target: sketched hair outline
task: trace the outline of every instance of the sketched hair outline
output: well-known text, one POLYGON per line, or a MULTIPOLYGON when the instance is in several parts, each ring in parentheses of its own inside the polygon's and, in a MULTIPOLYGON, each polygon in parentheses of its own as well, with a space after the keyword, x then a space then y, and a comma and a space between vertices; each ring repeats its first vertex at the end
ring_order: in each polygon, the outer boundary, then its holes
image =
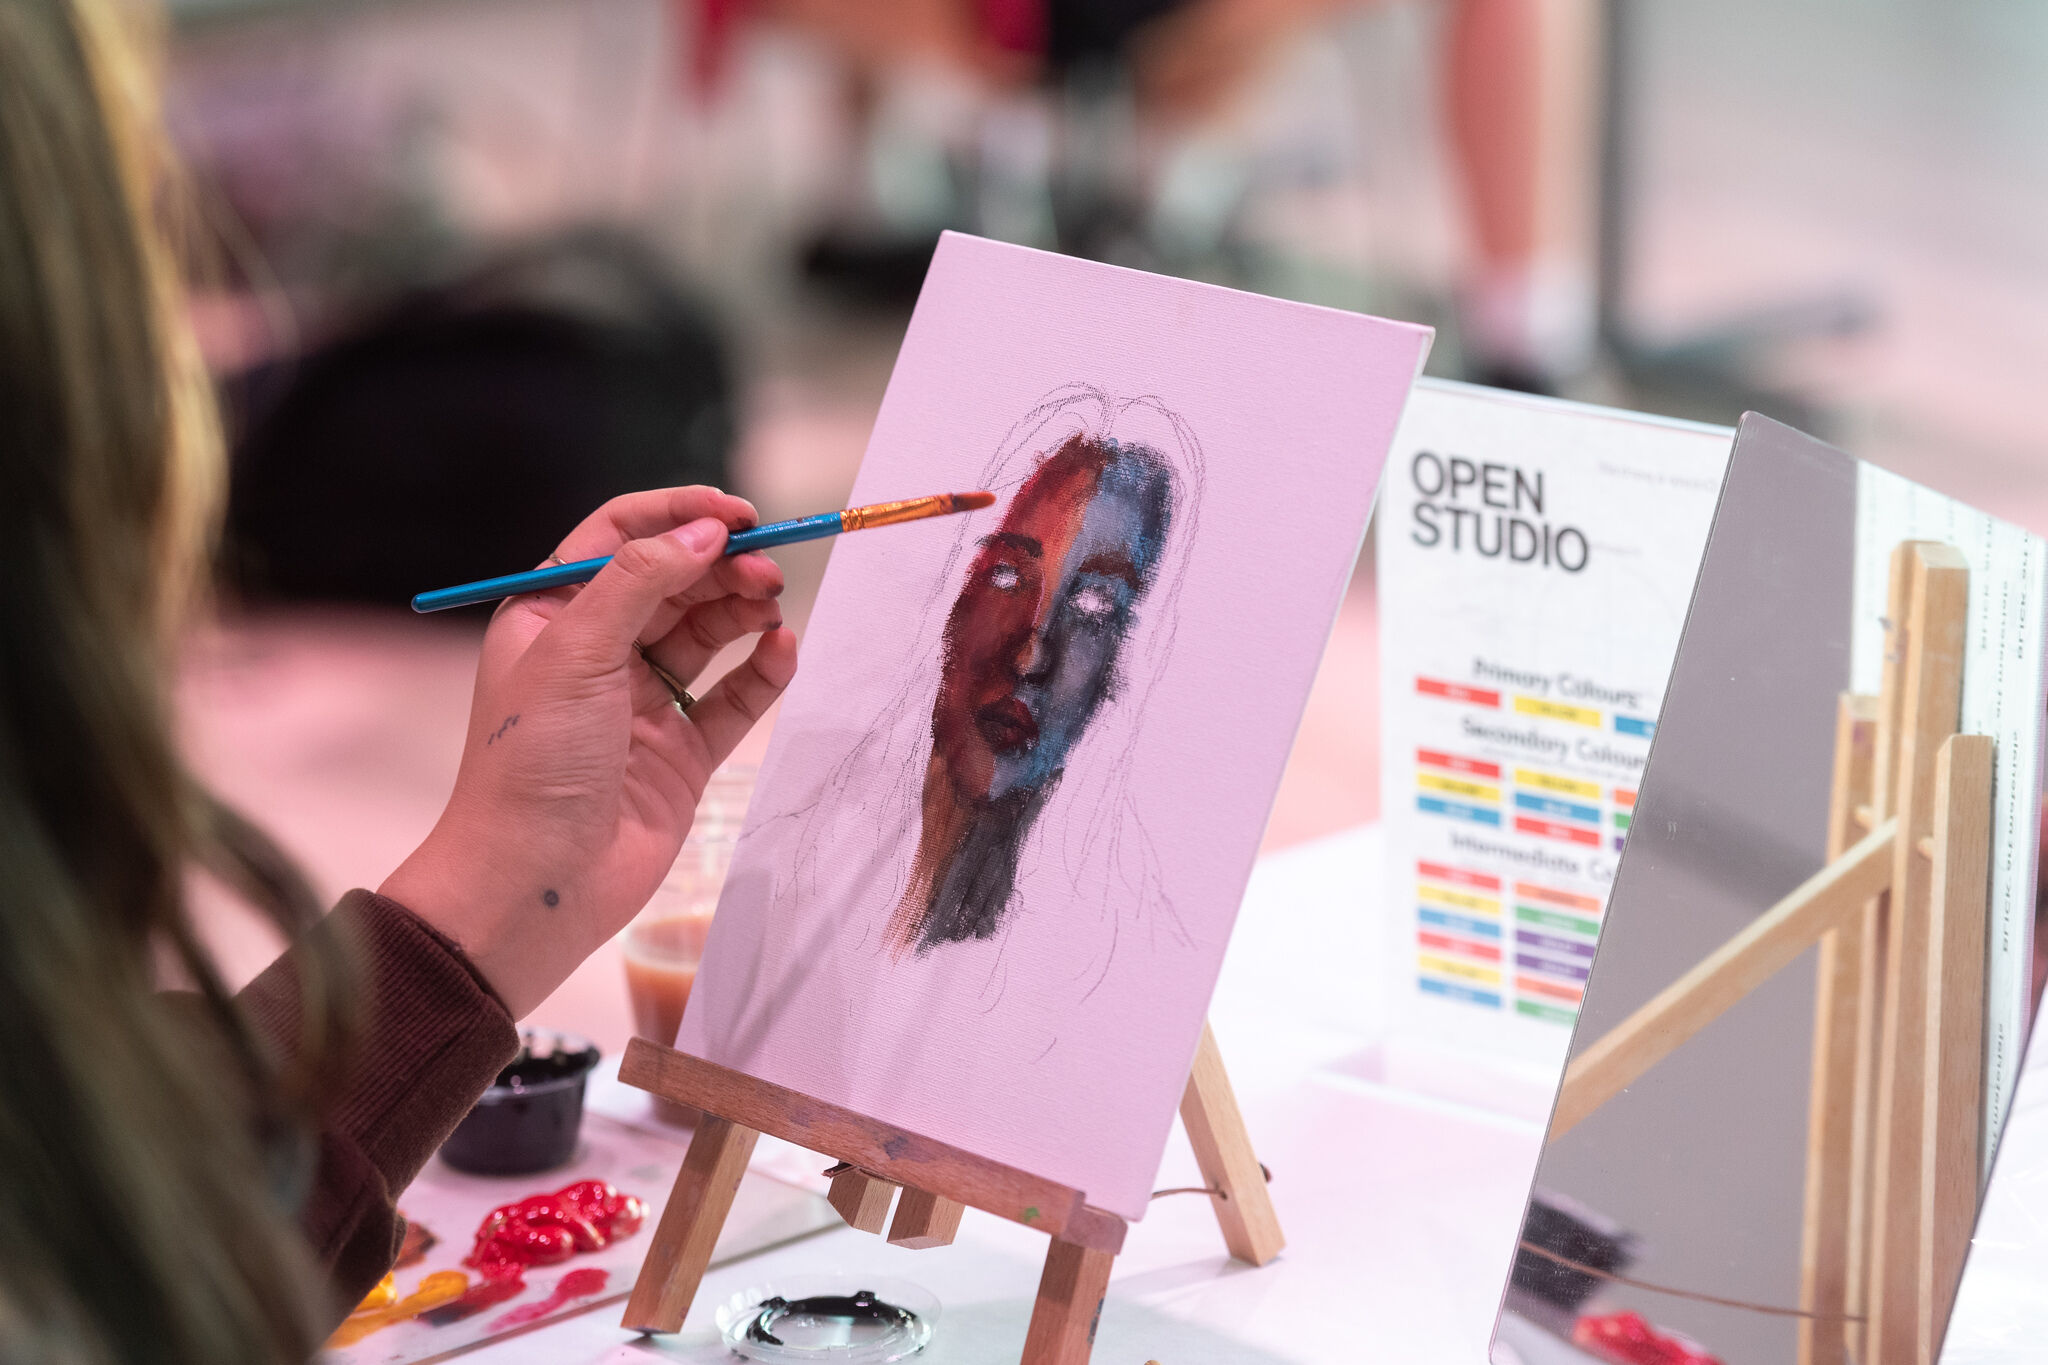
MULTIPOLYGON (((1205 476, 1201 445, 1184 420, 1153 395, 1119 398, 1079 381, 1054 389, 1013 425, 982 470, 977 486, 997 493, 1002 505, 1045 459, 1072 437, 1144 449, 1172 474, 1170 523, 1160 558, 1120 654, 1116 684, 1067 760, 1059 787, 1024 839, 1011 904, 1021 910, 1050 893, 1077 915, 1089 912, 1109 930, 1106 943, 1074 965, 1083 1001, 1103 982, 1118 944, 1130 932, 1188 947, 1193 943, 1166 893, 1161 861, 1130 792, 1139 728, 1115 723, 1118 716, 1142 715, 1172 656, 1186 566, 1197 539, 1205 476)), ((773 817, 803 821, 786 889, 802 904, 820 894, 820 872, 845 870, 832 859, 823 827, 843 830, 839 817, 855 816, 887 853, 888 869, 859 890, 861 912, 872 921, 860 945, 880 948, 886 923, 912 877, 925 770, 933 749, 932 722, 945 622, 989 522, 964 517, 916 615, 919 625, 899 671, 902 681, 878 713, 880 719, 830 771, 806 806, 773 817)), ((985 987, 985 1007, 993 1008, 1005 984, 998 969, 985 987)))

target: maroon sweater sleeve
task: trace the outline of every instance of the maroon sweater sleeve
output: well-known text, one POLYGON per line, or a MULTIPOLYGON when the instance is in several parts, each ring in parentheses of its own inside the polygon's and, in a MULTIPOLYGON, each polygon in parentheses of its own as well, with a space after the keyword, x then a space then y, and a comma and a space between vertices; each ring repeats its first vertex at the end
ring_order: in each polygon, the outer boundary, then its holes
MULTIPOLYGON (((395 1200, 518 1049, 518 1035, 508 1012, 456 946, 397 903, 363 890, 346 895, 314 932, 344 935, 360 975, 360 1032, 319 1134, 318 1163, 300 1221, 317 1255, 328 1268, 339 1304, 352 1307, 391 1268, 404 1232, 395 1200)), ((299 987, 293 952, 287 951, 237 996, 259 1034, 285 1055, 296 1043, 300 1026, 299 987)))

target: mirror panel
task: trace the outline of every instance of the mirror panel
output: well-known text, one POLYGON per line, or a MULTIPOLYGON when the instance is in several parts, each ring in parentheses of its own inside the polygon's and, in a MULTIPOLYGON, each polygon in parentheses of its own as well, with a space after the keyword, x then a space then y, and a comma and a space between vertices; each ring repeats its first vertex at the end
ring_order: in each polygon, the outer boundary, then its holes
POLYGON ((1626 1339, 1653 1339, 1722 1362, 1910 1361, 1916 1332, 1897 1285, 1915 1285, 1897 1248, 1921 1255, 1917 1226, 1868 1227, 1877 1171, 1947 1169, 1935 1187, 1961 1190, 1929 1218, 1929 1258, 1953 1287, 1989 1148, 2011 1096, 2029 1012, 2042 676, 2042 541, 1754 415, 1740 428, 1587 989, 1495 1339, 1495 1365, 1625 1359, 1626 1339), (1842 697, 1887 695, 1887 657, 1897 720, 1861 732, 1921 779, 1908 821, 1927 820, 1934 767, 1886 738, 1961 731, 1989 736, 1955 746, 1943 858, 1905 865, 1884 821, 1874 789, 1833 810, 1842 697), (1930 1006, 1926 970, 1892 986, 1893 1011, 1878 1003, 1890 978, 1873 967, 1867 1026, 1837 1025, 1837 1047, 1816 1046, 1816 1002, 1834 1001, 1833 1020, 1854 1019, 1856 994, 1819 982, 1821 928, 1877 923, 1866 892, 1903 870, 1925 942, 1898 956, 1923 961, 1937 944, 1969 968, 1930 1006), (1936 1106, 1938 1138, 1914 1158, 1925 1110, 1875 1099, 1884 1075, 1907 1076, 1914 1044, 1935 1046, 1950 1087, 1936 1106), (1888 599, 1895 548, 1904 541, 1930 542, 1903 562, 1924 565, 1927 652, 1902 650, 1901 610, 1888 599), (1877 1358, 1855 1322, 1879 1261, 1890 1268, 1889 1344, 1877 1358), (1853 1115, 1861 1114, 1861 1180, 1847 1175, 1853 1115), (1815 1161, 1815 1210, 1809 1214, 1809 1143, 1840 1158, 1815 1161), (1833 1129, 1811 1113, 1819 1075, 1821 1096, 1833 1129), (1949 1064, 1969 1037, 1970 1064, 1949 1064))

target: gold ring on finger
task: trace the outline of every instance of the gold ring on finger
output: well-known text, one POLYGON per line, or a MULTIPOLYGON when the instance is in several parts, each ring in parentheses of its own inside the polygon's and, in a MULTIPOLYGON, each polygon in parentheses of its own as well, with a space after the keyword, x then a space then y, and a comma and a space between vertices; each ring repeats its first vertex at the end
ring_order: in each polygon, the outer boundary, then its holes
POLYGON ((686 715, 697 700, 682 682, 651 657, 645 646, 635 640, 635 648, 642 660, 671 693, 673 703, 679 715, 686 715))

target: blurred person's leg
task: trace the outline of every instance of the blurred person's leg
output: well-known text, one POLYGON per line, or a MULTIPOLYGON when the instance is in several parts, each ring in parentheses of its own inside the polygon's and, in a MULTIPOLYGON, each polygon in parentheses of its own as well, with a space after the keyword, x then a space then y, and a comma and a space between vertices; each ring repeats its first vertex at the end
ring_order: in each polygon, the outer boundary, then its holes
MULTIPOLYGON (((1444 0, 1445 125, 1462 196, 1469 248, 1459 287, 1460 334, 1468 375, 1483 381, 1547 390, 1579 373, 1592 360, 1599 55, 1598 0, 1444 0)), ((1052 75, 1089 60, 1128 63, 1139 106, 1148 119, 1187 123, 1207 117, 1248 82, 1278 43, 1318 20, 1372 0, 1039 0, 763 0, 760 14, 824 35, 860 71, 917 59, 972 75, 996 90, 1014 87, 1035 61, 1021 49, 1036 38, 1052 75)))
POLYGON ((1453 0, 1445 37, 1446 121, 1464 193, 1470 255, 1461 289, 1461 336, 1471 377, 1521 387, 1549 388, 1583 370, 1592 359, 1598 96, 1598 18, 1595 0, 1453 0))
POLYGON ((1186 3, 1157 5, 1150 23, 1128 37, 1136 87, 1147 113, 1171 121, 1192 121, 1209 116, 1256 72, 1279 42, 1326 15, 1376 0, 1190 0, 1186 3))
POLYGON ((748 18, 808 36, 832 55, 844 152, 836 161, 835 182, 825 187, 819 226, 799 245, 799 267, 806 277, 867 301, 899 303, 915 298, 942 228, 974 228, 973 211, 980 187, 974 174, 979 132, 990 102, 1026 83, 1036 66, 1041 33, 1039 0, 751 0, 748 18))
MULTIPOLYGON (((1590 363, 1594 338, 1594 235, 1598 137, 1599 18, 1596 0, 1444 0, 1444 121, 1461 191, 1469 248, 1459 289, 1460 330, 1468 373, 1482 381, 1551 389, 1590 363)), ((1137 48, 1138 86, 1150 112, 1181 120, 1205 117, 1247 81, 1279 41, 1317 20, 1373 0, 1197 0, 1154 23, 1137 48)))

